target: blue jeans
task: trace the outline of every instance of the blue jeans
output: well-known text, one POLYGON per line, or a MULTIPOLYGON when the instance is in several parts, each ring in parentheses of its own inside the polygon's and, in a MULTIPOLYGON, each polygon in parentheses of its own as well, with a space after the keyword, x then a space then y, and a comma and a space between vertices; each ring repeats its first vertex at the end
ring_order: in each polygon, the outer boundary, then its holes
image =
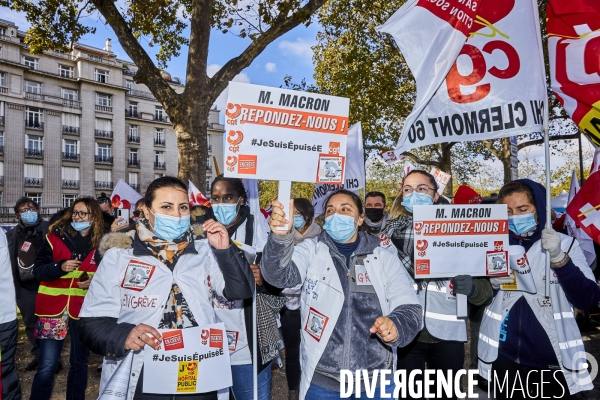
MULTIPOLYGON (((304 400, 336 400, 341 399, 340 392, 328 390, 311 383, 304 400)), ((384 399, 381 395, 381 388, 376 388, 375 390, 374 397, 368 398, 366 392, 361 392, 361 396, 357 398, 354 394, 346 398, 353 399, 358 399, 356 398, 365 399, 373 399, 377 400, 384 399)), ((385 393, 389 395, 388 399, 392 399, 393 397, 395 387, 393 380, 393 376, 389 375, 386 377, 391 381, 389 385, 385 388, 385 393)))
MULTIPOLYGON (((87 366, 88 362, 89 351, 79 339, 77 328, 78 321, 73 319, 69 318, 68 327, 68 332, 70 336, 70 355, 69 362, 70 364, 67 379, 67 383, 66 400, 85 400, 85 391, 87 386, 88 368, 87 366)), ((40 342, 40 361, 32 385, 30 400, 49 400, 51 396, 56 371, 61 356, 64 340, 42 339, 40 342)))
MULTIPOLYGON (((247 364, 243 365, 231 365, 233 386, 232 390, 235 400, 253 400, 253 368, 252 364, 247 364)), ((270 363, 264 370, 259 373, 257 378, 258 390, 258 400, 271 400, 271 363, 270 363)))

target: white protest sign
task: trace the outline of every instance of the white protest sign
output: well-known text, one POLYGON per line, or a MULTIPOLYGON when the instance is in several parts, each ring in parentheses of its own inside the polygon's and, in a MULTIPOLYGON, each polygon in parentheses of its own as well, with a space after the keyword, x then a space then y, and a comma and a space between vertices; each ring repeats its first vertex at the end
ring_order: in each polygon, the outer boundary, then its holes
POLYGON ((436 191, 440 194, 442 194, 449 181, 451 177, 451 175, 442 171, 437 168, 433 167, 430 172, 430 173, 434 178, 438 185, 438 190, 436 191))
POLYGON ((365 171, 363 142, 361 125, 360 122, 350 127, 347 140, 347 160, 345 174, 345 179, 343 185, 323 184, 317 184, 315 187, 312 200, 312 204, 315 210, 315 215, 320 215, 324 210, 323 208, 325 200, 333 193, 341 189, 351 190, 357 194, 359 190, 365 188, 365 171))
POLYGON ((530 265, 527 258, 526 252, 523 246, 517 245, 511 245, 509 248, 509 263, 511 270, 511 274, 513 279, 513 283, 503 284, 501 285, 501 289, 507 291, 522 291, 534 294, 537 293, 537 290, 530 265))
POLYGON ((234 82, 229 83, 224 142, 225 176, 229 177, 337 184, 342 184, 344 167, 346 160, 346 146, 348 130, 349 99, 337 97, 234 82))
POLYGON ((507 209, 505 205, 431 205, 427 206, 413 206, 415 278, 451 278, 457 275, 486 276, 492 277, 508 275, 508 250, 509 246, 507 209))
POLYGON ((147 345, 144 350, 144 374, 143 391, 147 393, 170 394, 203 393, 213 391, 232 386, 232 379, 228 344, 224 323, 219 323, 206 326, 175 330, 159 330, 163 339, 161 350, 155 351, 147 345))

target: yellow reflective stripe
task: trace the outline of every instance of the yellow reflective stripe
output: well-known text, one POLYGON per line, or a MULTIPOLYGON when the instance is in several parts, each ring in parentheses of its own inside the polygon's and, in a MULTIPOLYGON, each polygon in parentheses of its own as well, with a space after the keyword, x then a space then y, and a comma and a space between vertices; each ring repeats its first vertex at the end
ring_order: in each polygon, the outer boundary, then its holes
POLYGON ((52 243, 49 237, 49 234, 47 234, 46 237, 46 239, 52 250, 54 250, 52 243))
POLYGON ((90 276, 94 276, 94 272, 74 270, 61 277, 61 279, 65 279, 78 278, 85 272, 90 276))
POLYGON ((53 296, 67 295, 72 296, 80 296, 85 297, 87 290, 76 288, 51 288, 43 285, 39 287, 38 293, 53 296))

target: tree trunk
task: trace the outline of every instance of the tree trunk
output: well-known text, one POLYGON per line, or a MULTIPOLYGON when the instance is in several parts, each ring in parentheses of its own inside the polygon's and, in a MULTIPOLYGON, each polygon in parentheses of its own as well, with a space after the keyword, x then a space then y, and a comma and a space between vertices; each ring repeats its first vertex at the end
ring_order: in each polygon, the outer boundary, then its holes
POLYGON ((207 130, 208 115, 210 110, 210 105, 202 104, 191 104, 186 107, 186 112, 183 112, 181 118, 174 121, 174 128, 177 135, 178 157, 179 166, 178 173, 178 177, 186 182, 189 178, 196 186, 200 188, 205 186, 206 176, 206 160, 208 159, 207 130))
POLYGON ((441 170, 451 175, 446 187, 443 192, 444 195, 453 195, 453 189, 452 166, 452 154, 451 150, 454 144, 454 143, 441 144, 442 156, 440 160, 441 164, 441 170))

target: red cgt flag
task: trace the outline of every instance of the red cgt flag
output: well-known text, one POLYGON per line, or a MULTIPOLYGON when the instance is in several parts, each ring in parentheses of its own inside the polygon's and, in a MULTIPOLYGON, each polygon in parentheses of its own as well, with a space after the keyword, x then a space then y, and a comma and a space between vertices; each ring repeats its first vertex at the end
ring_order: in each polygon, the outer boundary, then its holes
POLYGON ((596 243, 600 244, 600 173, 594 173, 588 178, 567 207, 567 214, 574 220, 578 227, 588 234, 596 243))

